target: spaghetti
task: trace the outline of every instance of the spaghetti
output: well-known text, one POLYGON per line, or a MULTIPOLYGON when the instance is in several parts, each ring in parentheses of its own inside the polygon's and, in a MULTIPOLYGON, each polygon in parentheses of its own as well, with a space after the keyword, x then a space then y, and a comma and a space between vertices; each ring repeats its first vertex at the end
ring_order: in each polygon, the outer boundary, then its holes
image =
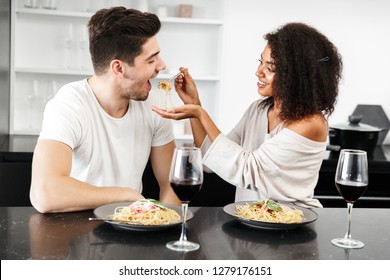
POLYGON ((108 217, 114 221, 132 224, 151 225, 164 225, 180 221, 181 217, 177 212, 161 204, 159 201, 151 199, 142 199, 132 203, 128 206, 124 206, 118 207, 114 210, 114 214, 108 217))
POLYGON ((275 223, 298 223, 302 222, 303 214, 301 210, 289 207, 285 205, 280 204, 270 199, 265 199, 267 200, 263 200, 251 203, 248 203, 240 205, 236 205, 235 211, 237 216, 245 219, 264 222, 275 223))
POLYGON ((166 92, 167 96, 172 88, 172 86, 170 82, 165 80, 163 80, 158 83, 158 88, 163 90, 166 92))
POLYGON ((165 100, 163 108, 166 109, 167 109, 173 106, 172 105, 170 99, 170 92, 172 88, 172 86, 170 82, 165 80, 163 80, 158 83, 158 88, 165 91, 165 100))

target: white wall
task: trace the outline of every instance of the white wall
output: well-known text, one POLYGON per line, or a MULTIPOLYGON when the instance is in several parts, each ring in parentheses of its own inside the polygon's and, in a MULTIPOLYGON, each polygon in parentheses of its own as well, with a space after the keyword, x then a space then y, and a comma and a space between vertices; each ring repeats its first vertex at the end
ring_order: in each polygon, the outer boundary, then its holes
MULTIPOLYGON (((343 78, 340 87, 339 96, 335 111, 330 120, 330 124, 346 122, 348 117, 354 110, 357 104, 380 104, 390 119, 390 1, 386 0, 288 0, 224 0, 224 36, 222 86, 221 92, 223 96, 220 100, 218 124, 223 132, 227 133, 234 126, 250 103, 258 98, 255 73, 258 63, 258 59, 265 45, 263 35, 288 22, 297 21, 304 22, 313 26, 325 34, 338 48, 343 58, 344 67, 343 78)), ((390 132, 384 142, 390 145, 390 132)))

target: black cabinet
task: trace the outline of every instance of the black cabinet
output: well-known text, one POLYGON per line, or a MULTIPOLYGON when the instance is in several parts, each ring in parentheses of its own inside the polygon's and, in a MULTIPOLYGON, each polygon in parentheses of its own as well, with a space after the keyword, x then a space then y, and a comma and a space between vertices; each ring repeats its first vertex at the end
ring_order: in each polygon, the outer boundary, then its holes
POLYGON ((0 206, 31 206, 29 195, 31 176, 32 153, 2 153, 0 156, 0 206))
MULTIPOLYGON (((1 138, 0 149, 0 206, 30 206, 29 194, 31 177, 32 153, 37 139, 36 136, 10 136, 5 139, 1 138)), ((369 159, 369 185, 365 194, 355 203, 355 207, 376 208, 390 208, 390 146, 378 146, 373 154, 369 159)), ((213 173, 205 173, 204 182, 203 186, 199 194, 190 203, 191 206, 223 206, 233 202, 236 188, 232 185, 226 182, 217 175, 213 173)), ((315 191, 315 197, 318 198, 324 207, 346 207, 346 203, 338 193, 334 183, 335 173, 338 157, 338 153, 328 152, 322 164, 319 175, 319 179, 315 191)), ((143 195, 148 198, 159 198, 159 189, 150 162, 147 165, 143 175, 143 195)))
MULTIPOLYGON (((221 207, 233 202, 234 202, 235 192, 235 187, 222 179, 214 173, 204 173, 204 182, 202 187, 200 191, 193 200, 188 204, 191 206, 219 206, 221 207)), ((144 197, 158 199, 159 197, 159 187, 156 179, 152 170, 151 164, 152 163, 148 162, 143 175, 143 191, 142 193, 144 197)))
POLYGON ((37 136, 29 135, 3 135, 0 139, 0 206, 31 206, 29 196, 31 177, 31 171, 33 151, 35 147, 37 139, 37 136))
MULTIPOLYGON (((390 161, 386 158, 385 154, 388 154, 390 147, 384 146, 377 146, 373 155, 368 158, 369 172, 369 182, 367 190, 355 203, 353 207, 366 208, 390 208, 390 161)), ((339 154, 332 151, 324 160, 320 169, 319 178, 315 191, 315 196, 320 200, 324 207, 346 207, 346 203, 336 190, 335 183, 335 172, 339 154)))

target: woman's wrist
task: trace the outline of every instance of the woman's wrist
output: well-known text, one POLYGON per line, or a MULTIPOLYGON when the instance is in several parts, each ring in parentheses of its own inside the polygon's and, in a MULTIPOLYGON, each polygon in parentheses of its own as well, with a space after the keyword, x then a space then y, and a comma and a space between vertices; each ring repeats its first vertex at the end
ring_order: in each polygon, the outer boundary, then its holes
POLYGON ((201 103, 198 97, 197 99, 193 99, 186 102, 184 102, 184 104, 189 105, 196 105, 201 106, 201 103))

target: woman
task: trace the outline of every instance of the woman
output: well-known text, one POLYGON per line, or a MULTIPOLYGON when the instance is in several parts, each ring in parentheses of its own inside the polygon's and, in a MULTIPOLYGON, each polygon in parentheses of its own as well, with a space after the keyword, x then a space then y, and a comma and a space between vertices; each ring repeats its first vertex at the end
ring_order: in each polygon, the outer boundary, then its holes
POLYGON ((226 136, 221 133, 201 105, 196 87, 186 68, 180 68, 184 76, 176 79, 175 88, 185 105, 165 111, 155 107, 151 108, 163 117, 173 119, 191 118, 191 124, 196 146, 201 147, 204 157, 203 161, 205 166, 236 187, 236 201, 253 200, 268 198, 290 202, 303 207, 322 207, 319 201, 313 197, 319 171, 326 148, 328 129, 327 117, 333 112, 338 92, 338 83, 341 78, 342 64, 341 58, 335 46, 322 34, 308 25, 300 23, 290 23, 283 26, 276 31, 265 35, 267 44, 261 55, 260 62, 256 72, 258 92, 263 98, 253 103, 233 130, 226 136))

